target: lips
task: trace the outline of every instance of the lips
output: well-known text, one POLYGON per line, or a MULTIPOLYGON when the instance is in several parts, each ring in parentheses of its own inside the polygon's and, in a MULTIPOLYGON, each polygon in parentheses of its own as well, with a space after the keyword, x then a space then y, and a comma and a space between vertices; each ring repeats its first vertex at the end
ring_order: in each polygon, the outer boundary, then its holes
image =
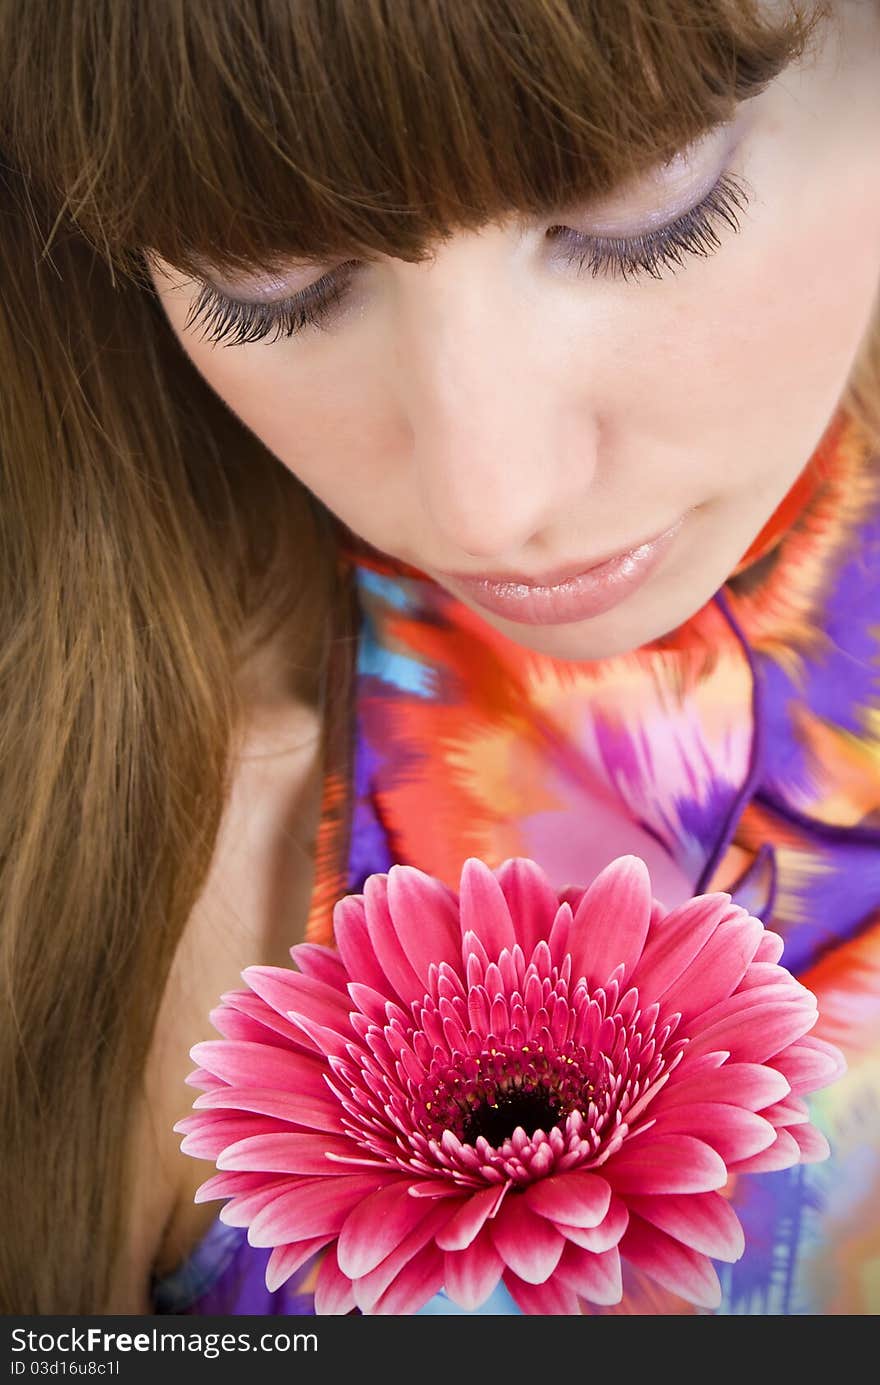
POLYGON ((454 593, 492 613, 517 623, 536 624, 561 624, 585 619, 601 614, 619 604, 642 584, 660 563, 673 543, 686 517, 681 516, 674 524, 653 539, 572 573, 543 575, 539 578, 502 574, 463 577, 452 573, 439 573, 454 593))

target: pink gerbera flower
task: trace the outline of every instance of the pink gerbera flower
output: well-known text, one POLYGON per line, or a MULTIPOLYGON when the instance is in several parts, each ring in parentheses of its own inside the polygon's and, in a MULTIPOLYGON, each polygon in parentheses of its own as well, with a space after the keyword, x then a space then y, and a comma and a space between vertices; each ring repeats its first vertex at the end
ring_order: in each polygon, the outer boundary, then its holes
POLYGON ((526 858, 509 859, 495 872, 473 857, 463 865, 459 894, 414 867, 396 865, 338 903, 333 917, 338 950, 305 943, 290 950, 298 970, 256 965, 241 973, 249 989, 226 993, 210 1017, 225 1038, 194 1045, 195 1113, 178 1123, 186 1153, 215 1160, 220 1172, 202 1185, 195 1199, 230 1198, 219 1214, 229 1224, 247 1226, 250 1244, 273 1247, 266 1280, 273 1290, 314 1253, 326 1247, 316 1289, 315 1312, 413 1313, 441 1288, 465 1310, 480 1306, 502 1279, 524 1313, 579 1313, 582 1301, 611 1306, 622 1296, 621 1257, 698 1307, 718 1307, 721 1287, 711 1259, 735 1261, 744 1249, 741 1225, 722 1191, 730 1173, 773 1170, 826 1157, 828 1144, 809 1122, 802 1094, 834 1080, 844 1065, 836 1048, 807 1035, 817 1017, 815 997, 779 965, 783 941, 721 892, 696 897, 668 913, 654 899, 642 859, 624 855, 608 865, 588 888, 554 892, 541 868, 526 858))

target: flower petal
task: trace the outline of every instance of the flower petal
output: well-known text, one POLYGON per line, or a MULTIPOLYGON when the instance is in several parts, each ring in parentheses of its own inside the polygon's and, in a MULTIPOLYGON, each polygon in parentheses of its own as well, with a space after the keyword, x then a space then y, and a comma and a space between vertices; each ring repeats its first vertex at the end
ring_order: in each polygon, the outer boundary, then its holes
POLYGON ((280 1015, 251 991, 225 992, 221 1003, 209 1010, 209 1019, 216 1030, 226 1039, 263 1043, 299 1052, 310 1047, 302 1035, 285 1016, 280 1015))
POLYGON ((558 1230, 572 1243, 584 1249, 598 1254, 618 1244, 628 1223, 628 1213, 627 1206, 621 1198, 613 1196, 608 1213, 600 1225, 593 1228, 582 1228, 556 1223, 558 1230))
MULTIPOLYGON (((804 1035, 816 1021, 816 1010, 801 1003, 783 1006, 777 1002, 769 1004, 745 1004, 742 1013, 735 1014, 695 1034, 689 1042, 688 1051, 693 1056, 713 1050, 727 1049, 733 1061, 764 1062, 804 1035)), ((745 992, 746 998, 753 993, 745 992)))
POLYGON ((648 932, 653 902, 648 869, 644 861, 636 855, 622 855, 602 869, 583 894, 572 922, 570 941, 573 982, 585 976, 591 986, 602 986, 618 965, 625 966, 625 979, 631 977, 642 954, 648 932))
POLYGON ((339 1269, 335 1252, 332 1247, 324 1256, 315 1285, 314 1305, 316 1315, 346 1315, 354 1309, 355 1303, 351 1282, 339 1269))
POLYGON ((228 1083, 240 1086, 257 1085, 294 1091, 307 1082, 313 1070, 314 1059, 270 1044, 233 1040, 208 1040, 195 1044, 189 1051, 191 1058, 228 1083))
POLYGON ((436 1237, 438 1246, 443 1250, 450 1251, 462 1250, 471 1244, 488 1219, 495 1216, 508 1189, 508 1183, 484 1189, 468 1197, 436 1237))
POLYGON ((772 1145, 775 1139, 775 1127, 760 1115, 736 1106, 719 1102, 706 1102, 674 1107, 658 1113, 651 1135, 678 1133, 693 1135, 715 1149, 727 1165, 756 1154, 772 1145))
POLYGON ((337 1256, 340 1267, 349 1278, 356 1280, 375 1269, 431 1211, 436 1206, 430 1200, 407 1196, 407 1180, 399 1178, 361 1201, 350 1213, 340 1233, 337 1256))
MULTIPOLYGON (((290 1177, 280 1176, 272 1177, 262 1174, 261 1185, 252 1191, 244 1191, 239 1195, 234 1197, 219 1210, 218 1217, 224 1224, 232 1226, 249 1227, 254 1219, 279 1197, 286 1194, 306 1181, 290 1177)), ((270 1244, 288 1243, 301 1239, 296 1230, 292 1229, 290 1234, 285 1237, 280 1237, 270 1244)))
POLYGON ((290 956, 296 967, 304 974, 324 982, 340 991, 344 992, 349 978, 344 964, 336 948, 320 944, 303 942, 290 947, 290 956))
POLYGON ((741 910, 738 917, 725 917, 694 959, 665 991, 656 996, 666 1011, 679 1011, 685 1024, 729 996, 740 983, 751 961, 763 931, 763 924, 741 910))
POLYGON ((207 1110, 215 1108, 247 1110, 311 1129, 342 1132, 340 1107, 319 1075, 321 1097, 310 1093, 296 1093, 263 1087, 237 1087, 203 1093, 193 1103, 194 1108, 207 1110))
POLYGON ((323 982, 288 968, 266 965, 251 965, 242 970, 242 977, 256 994, 282 1016, 292 1011, 307 1017, 324 1026, 334 1029, 349 1039, 354 1037, 349 1020, 350 1002, 347 994, 323 982))
POLYGON ((620 1258, 617 1246, 597 1254, 568 1243, 557 1270, 557 1277, 581 1297, 598 1306, 612 1306, 621 1302, 623 1291, 620 1258))
POLYGON ((256 1215, 249 1225, 248 1240, 253 1247, 273 1246, 301 1239, 339 1232, 353 1207, 388 1181, 388 1177, 359 1173, 352 1175, 342 1175, 332 1179, 310 1178, 299 1180, 256 1215))
POLYGON ((548 938, 557 912, 559 901, 544 871, 534 860, 523 856, 505 860, 495 873, 508 905, 510 915, 516 922, 517 937, 526 956, 530 955, 538 941, 548 938))
POLYGON ((265 1274, 266 1288, 273 1294, 308 1260, 329 1243, 333 1236, 324 1235, 301 1242, 278 1246, 272 1250, 267 1263, 265 1274))
POLYGON ((354 1294, 357 1307, 364 1313, 371 1313, 376 1304, 410 1260, 420 1252, 428 1242, 434 1239, 437 1231, 442 1227, 448 1214, 448 1206, 435 1202, 426 1205, 426 1214, 420 1222, 412 1228, 385 1258, 370 1272, 354 1281, 354 1294))
MULTIPOLYGON (((218 1169, 242 1170, 338 1176, 340 1166, 326 1157, 331 1153, 343 1158, 360 1158, 363 1152, 346 1136, 330 1136, 325 1133, 272 1132, 252 1135, 227 1145, 216 1158, 218 1169)), ((377 1161, 377 1170, 385 1168, 377 1161)))
MULTIPOLYGON (((383 873, 376 873, 369 876, 364 883, 365 917, 374 953, 395 991, 407 1008, 411 1001, 423 999, 426 989, 402 949, 390 912, 387 893, 388 875, 383 873)), ((365 980, 359 975, 352 980, 365 980)))
POLYGON ((607 1214, 611 1199, 611 1188, 604 1178, 586 1171, 573 1171, 551 1176, 531 1184, 523 1195, 530 1210, 547 1219, 573 1226, 593 1228, 599 1225, 607 1214))
POLYGON ((347 973, 350 980, 363 983, 379 993, 394 999, 398 998, 375 953, 367 926, 363 894, 346 895, 337 902, 333 911, 334 938, 347 973))
POLYGON ((721 1288, 716 1271, 707 1257, 681 1243, 632 1213, 628 1228, 620 1247, 622 1257, 673 1293, 698 1307, 714 1309, 721 1305, 721 1288))
POLYGON ((731 897, 723 892, 714 892, 689 899, 669 912, 651 932, 647 940, 639 963, 630 979, 638 986, 644 1003, 652 1002, 675 982, 712 935, 730 909, 731 897))
POLYGON ((387 881, 387 903, 400 946, 417 976, 424 991, 428 990, 428 973, 431 965, 439 966, 444 961, 457 970, 460 965, 460 933, 458 904, 451 890, 441 881, 412 866, 396 864, 389 869, 387 881))
POLYGON ((818 1162, 828 1158, 831 1152, 829 1143, 824 1134, 811 1124, 798 1124, 788 1127, 788 1131, 800 1148, 800 1163, 809 1163, 818 1162))
POLYGON ((628 1201, 631 1209, 648 1222, 694 1250, 723 1261, 735 1262, 742 1256, 745 1246, 743 1229, 730 1203, 717 1192, 693 1194, 673 1194, 649 1197, 630 1197, 628 1201))
POLYGON ((729 1062, 718 1068, 699 1072, 692 1076, 674 1074, 657 1099, 652 1112, 658 1115, 670 1107, 705 1101, 725 1101, 756 1112, 786 1097, 790 1088, 782 1074, 762 1064, 729 1062))
POLYGON ((495 960, 504 948, 512 949, 518 940, 505 895, 494 873, 478 858, 472 857, 465 860, 460 875, 460 929, 463 940, 467 932, 472 931, 479 937, 490 961, 495 960))
POLYGON ((413 1315, 442 1288, 445 1266, 445 1256, 432 1241, 409 1262, 374 1306, 372 1313, 378 1315, 413 1315))
POLYGON ((795 1094, 810 1092, 826 1086, 838 1079, 847 1068, 842 1053, 830 1043, 812 1035, 805 1035, 788 1049, 777 1053, 768 1061, 768 1065, 780 1072, 789 1082, 795 1094))
POLYGON ((446 1253, 444 1268, 444 1286, 447 1296, 467 1312, 475 1311, 487 1300, 499 1283, 505 1265, 495 1247, 488 1232, 484 1232, 465 1249, 446 1253))
POLYGON ((542 1284, 536 1285, 522 1280, 512 1271, 508 1269, 503 1276, 504 1283, 523 1314, 530 1315, 579 1315, 581 1310, 577 1295, 571 1287, 562 1283, 558 1276, 553 1276, 542 1284))
MULTIPOLYGON (((255 1191, 266 1187, 266 1176, 258 1173, 223 1173, 214 1175, 198 1186, 192 1201, 197 1204, 246 1192, 255 1191)), ((275 1180, 280 1183, 288 1180, 275 1180)))
POLYGON ((512 1194, 506 1198, 497 1216, 489 1223, 489 1230, 496 1248, 507 1266, 522 1279, 533 1284, 543 1283, 555 1270, 565 1246, 565 1240, 550 1222, 530 1210, 521 1194, 512 1194))
POLYGON ((777 1130, 777 1136, 774 1144, 758 1154, 730 1165, 730 1171, 736 1173, 748 1173, 771 1172, 788 1168, 800 1163, 800 1148, 791 1130, 783 1128, 777 1130))
POLYGON ((616 1192, 623 1194, 642 1194, 714 1191, 724 1186, 727 1180, 727 1170, 724 1162, 714 1149, 700 1140, 686 1134, 677 1134, 653 1138, 649 1134, 634 1141, 626 1142, 621 1151, 602 1166, 602 1172, 616 1192))

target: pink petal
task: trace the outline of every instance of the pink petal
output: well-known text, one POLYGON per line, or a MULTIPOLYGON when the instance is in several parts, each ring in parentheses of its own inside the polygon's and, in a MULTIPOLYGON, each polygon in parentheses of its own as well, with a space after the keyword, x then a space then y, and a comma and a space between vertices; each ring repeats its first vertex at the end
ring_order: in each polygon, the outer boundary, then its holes
POLYGON ((442 1288, 445 1264, 444 1255, 432 1241, 407 1264, 372 1310, 375 1315, 413 1315, 442 1288))
POLYGON ((778 1129, 775 1143, 767 1149, 755 1155, 730 1165, 731 1172, 740 1173, 772 1172, 791 1167, 800 1162, 800 1147, 794 1137, 793 1132, 786 1129, 778 1129))
POLYGON ((443 1225, 448 1213, 448 1206, 437 1202, 426 1205, 426 1215, 394 1248, 378 1265, 367 1274, 353 1281, 356 1306, 364 1313, 371 1313, 376 1304, 404 1268, 429 1242, 434 1240, 437 1232, 443 1225))
POLYGON ((694 1250, 716 1259, 733 1262, 741 1258, 745 1248, 745 1240, 742 1227, 729 1202, 715 1191, 701 1194, 667 1195, 652 1197, 630 1197, 629 1207, 646 1221, 694 1250))
POLYGON ((458 904, 451 890, 441 881, 412 866, 395 864, 389 869, 387 884, 387 902, 400 946, 407 957, 424 990, 428 989, 428 973, 431 965, 439 966, 443 961, 457 971, 460 965, 460 933, 458 904))
POLYGON ((742 1012, 696 1033, 690 1040, 689 1050, 693 1056, 713 1050, 726 1049, 734 1061, 763 1063, 800 1037, 816 1022, 816 1011, 800 1003, 785 1007, 778 1003, 766 1004, 757 1003, 744 1008, 742 1012))
POLYGON ((307 1017, 324 1026, 334 1029, 349 1039, 353 1038, 349 1017, 351 1006, 347 994, 325 983, 291 969, 267 965, 251 965, 243 970, 242 977, 256 994, 281 1015, 286 1015, 291 1011, 307 1017))
POLYGON ((717 1152, 702 1141, 686 1134, 677 1134, 653 1138, 650 1133, 633 1141, 626 1142, 621 1151, 602 1166, 602 1171, 614 1190, 622 1194, 648 1194, 714 1191, 724 1186, 727 1180, 727 1168, 717 1152))
POLYGON ((569 942, 573 920, 572 908, 564 901, 559 907, 550 932, 548 943, 552 957, 557 965, 561 965, 569 949, 569 942))
POLYGON ((315 1285, 314 1307, 316 1316, 345 1315, 355 1310, 355 1302, 351 1282, 339 1269, 335 1253, 332 1248, 324 1257, 315 1285))
POLYGON ((444 1284, 446 1295, 466 1311, 473 1311, 480 1307, 497 1287, 504 1267, 504 1263, 494 1246, 488 1233, 483 1233, 464 1250, 445 1253, 444 1284))
POLYGON ((800 1148, 800 1163, 809 1163, 818 1162, 828 1158, 831 1152, 830 1146, 824 1134, 811 1124, 799 1124, 788 1127, 789 1133, 800 1148))
POLYGON ((715 1268, 705 1256, 674 1239, 636 1215, 631 1215, 629 1226, 620 1247, 622 1257, 673 1293, 698 1307, 714 1309, 721 1305, 721 1288, 715 1268))
POLYGON ((234 1000, 228 997, 236 993, 227 993, 227 1001, 209 1010, 209 1019, 216 1030, 227 1039, 264 1043, 300 1052, 308 1046, 303 1041, 302 1036, 286 1017, 280 1016, 252 993, 236 995, 234 1000))
POLYGON ((782 1073, 791 1085, 792 1091, 796 1093, 807 1093, 826 1086, 840 1077, 846 1069, 846 1063, 840 1051, 832 1045, 812 1035, 805 1035, 787 1050, 775 1054, 769 1061, 769 1065, 782 1073))
POLYGON ((366 984, 379 993, 394 999, 398 998, 375 954, 366 921, 363 895, 347 895, 337 902, 333 911, 334 938, 350 980, 366 984))
POLYGON ((739 987, 740 990, 760 988, 777 985, 781 979, 787 979, 790 975, 774 963, 767 961, 753 962, 747 968, 739 987))
POLYGON ((216 1160, 226 1148, 245 1138, 264 1135, 269 1124, 265 1117, 249 1115, 228 1115, 220 1113, 197 1113, 178 1122, 177 1127, 181 1130, 190 1123, 194 1123, 180 1145, 181 1151, 195 1158, 216 1160))
MULTIPOLYGON (((235 1196, 221 1208, 218 1214, 219 1220, 230 1226, 250 1227, 252 1221, 279 1197, 285 1195, 305 1181, 288 1177, 270 1177, 263 1174, 261 1186, 251 1192, 245 1191, 239 1196, 235 1196)), ((278 1241, 292 1242, 301 1238, 295 1232, 278 1241)))
POLYGON ((321 1096, 294 1093, 259 1087, 231 1088, 203 1093, 193 1102, 194 1108, 207 1110, 215 1108, 248 1110, 311 1129, 342 1132, 341 1109, 320 1076, 321 1096))
POLYGON ((496 959, 504 948, 512 949, 518 940, 505 895, 494 873, 478 858, 472 857, 465 860, 461 870, 459 895, 460 907, 460 928, 462 939, 468 931, 472 931, 479 937, 490 961, 496 959))
POLYGON ((743 912, 739 917, 725 918, 694 959, 663 993, 655 997, 662 1002, 665 1011, 679 1011, 685 1024, 729 996, 739 985, 753 956, 763 931, 762 923, 743 912))
POLYGON ((324 982, 340 991, 345 992, 349 977, 343 961, 335 948, 313 943, 300 943, 290 948, 290 956, 296 967, 304 974, 324 982))
MULTIPOLYGON (((248 1241, 255 1247, 276 1245, 340 1231, 348 1215, 361 1199, 383 1186, 388 1177, 360 1174, 338 1176, 332 1179, 316 1178, 303 1179, 284 1192, 255 1217, 249 1226, 248 1241)), ((228 1209, 222 1208, 221 1216, 228 1209)))
POLYGON ((454 1251, 466 1249, 479 1233, 486 1221, 497 1213, 509 1185, 505 1184, 488 1188, 469 1196, 437 1235, 437 1245, 445 1251, 454 1251))
POLYGON ((510 915, 516 922, 516 934, 525 954, 529 956, 537 942, 548 937, 557 911, 559 902, 544 871, 534 860, 524 857, 506 859, 495 873, 508 905, 510 915))
MULTIPOLYGON (((355 1158, 361 1153, 350 1138, 331 1136, 324 1133, 274 1132, 267 1134, 255 1134, 229 1145, 218 1155, 216 1162, 219 1169, 244 1170, 337 1176, 340 1171, 339 1165, 327 1158, 328 1153, 355 1158)), ((377 1168, 386 1168, 377 1162, 377 1168)))
POLYGON ((351 1212, 340 1234, 337 1253, 340 1268, 349 1278, 356 1280, 368 1274, 380 1264, 399 1244, 431 1211, 433 1204, 428 1200, 407 1196, 407 1180, 399 1178, 361 1201, 351 1212))
MULTIPOLYGON (((366 921, 374 953, 397 995, 406 1008, 412 1000, 421 1000, 425 994, 425 987, 402 950, 389 908, 387 893, 387 874, 376 873, 369 876, 364 884, 364 897, 366 921)), ((351 979, 364 980, 358 976, 351 979)))
POLYGON ((199 1067, 187 1074, 183 1081, 187 1084, 196 1088, 215 1090, 225 1088, 227 1084, 203 1067, 199 1067))
POLYGON ((619 964, 625 966, 625 978, 631 977, 642 955, 648 932, 653 902, 648 867, 637 855, 622 855, 602 869, 584 893, 577 908, 571 930, 572 980, 585 976, 591 986, 602 985, 619 964))
MULTIPOLYGON (((221 1173, 212 1176, 199 1186, 194 1195, 193 1202, 197 1204, 242 1193, 265 1189, 267 1185, 266 1175, 258 1173, 221 1173)), ((289 1180, 282 1179, 269 1180, 279 1186, 288 1185, 289 1180)))
POLYGON ((675 1106, 708 1101, 723 1101, 756 1111, 784 1098, 790 1089, 787 1080, 775 1070, 761 1064, 728 1062, 719 1068, 699 1072, 692 1076, 674 1074, 658 1097, 653 1108, 655 1114, 675 1106))
POLYGON ((269 1044, 230 1040, 208 1040, 196 1044, 190 1050, 190 1056, 216 1075, 233 1085, 242 1086, 255 1085, 285 1089, 295 1092, 307 1083, 313 1069, 313 1059, 269 1044))
POLYGON ((267 1289, 273 1293, 283 1284, 308 1260, 325 1246, 333 1238, 329 1236, 320 1236, 306 1241, 274 1247, 270 1255, 266 1266, 265 1279, 267 1289))
POLYGON ((754 963, 778 963, 784 951, 784 941, 780 935, 765 928, 754 957, 754 963))
POLYGON ((523 1314, 530 1315, 579 1315, 581 1310, 577 1294, 556 1276, 539 1285, 534 1285, 520 1279, 512 1270, 507 1270, 503 1277, 506 1286, 523 1314))
POLYGON ((572 1289, 581 1297, 596 1305, 605 1306, 615 1305, 621 1301, 623 1292, 619 1250, 616 1246, 602 1253, 597 1254, 568 1243, 558 1268, 557 1277, 568 1287, 572 1289))
POLYGON ((522 1195, 514 1193, 506 1198, 498 1214, 489 1225, 490 1234, 497 1250, 508 1267, 524 1281, 535 1284, 542 1283, 554 1272, 565 1246, 565 1240, 550 1222, 530 1211, 522 1195))
POLYGON ((730 896, 721 891, 693 897, 670 911, 649 935, 639 963, 630 979, 637 985, 645 1002, 653 1001, 673 984, 702 948, 730 910, 730 896))
POLYGON ((803 1099, 799 1097, 790 1096, 785 1100, 778 1102, 764 1109, 761 1113, 763 1117, 776 1127, 788 1127, 809 1121, 809 1111, 803 1099))
POLYGON ((774 1143, 775 1133, 774 1126, 760 1115, 736 1106, 719 1102, 708 1102, 670 1108, 657 1115, 651 1136, 679 1133, 692 1135, 704 1141, 716 1151, 727 1165, 760 1152, 774 1143))
POLYGON ((612 1196, 608 1214, 600 1225, 594 1228, 578 1228, 556 1222, 557 1229, 572 1243, 582 1248, 599 1254, 617 1245, 625 1230, 628 1222, 628 1213, 626 1205, 620 1197, 612 1196))
POLYGON ((530 1210, 552 1221, 574 1226, 593 1228, 599 1225, 607 1214, 611 1199, 611 1188, 604 1179, 588 1172, 574 1171, 548 1177, 528 1186, 523 1196, 530 1210))

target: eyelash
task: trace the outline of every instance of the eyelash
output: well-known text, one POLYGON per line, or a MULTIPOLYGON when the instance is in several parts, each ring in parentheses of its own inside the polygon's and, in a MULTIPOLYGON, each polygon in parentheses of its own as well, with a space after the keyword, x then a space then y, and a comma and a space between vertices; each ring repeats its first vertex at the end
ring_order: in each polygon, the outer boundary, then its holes
MULTIPOLYGON (((706 257, 716 252, 721 243, 715 225, 724 221, 735 234, 740 228, 735 214, 748 206, 750 199, 746 184, 734 174, 724 173, 702 201, 671 224, 642 236, 619 238, 584 236, 566 227, 552 227, 547 234, 565 246, 564 260, 578 272, 637 280, 644 274, 660 280, 664 269, 676 270, 688 255, 706 257)), ((202 339, 233 346, 264 340, 274 331, 273 341, 291 337, 309 328, 324 330, 323 323, 345 299, 353 279, 339 279, 339 270, 357 268, 357 261, 351 261, 292 297, 275 303, 257 304, 236 302, 204 284, 189 311, 184 329, 192 328, 202 319, 202 339)))

